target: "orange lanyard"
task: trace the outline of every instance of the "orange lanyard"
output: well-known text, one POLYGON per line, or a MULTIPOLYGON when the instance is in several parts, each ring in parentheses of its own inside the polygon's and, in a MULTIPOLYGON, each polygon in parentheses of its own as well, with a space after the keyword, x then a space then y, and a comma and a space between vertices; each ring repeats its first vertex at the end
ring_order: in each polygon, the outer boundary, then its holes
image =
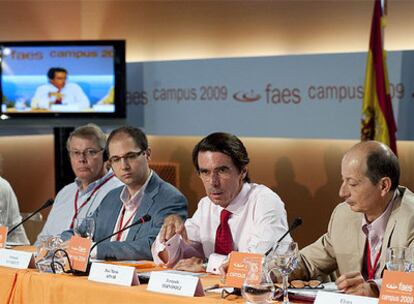
POLYGON ((74 220, 76 219, 79 212, 90 200, 97 191, 115 175, 113 174, 107 178, 100 184, 96 186, 86 200, 78 207, 78 203, 79 189, 77 191, 75 196, 74 205, 75 212, 72 218, 72 219, 70 227, 72 230, 74 225, 74 220))
POLYGON ((367 240, 367 253, 366 251, 367 257, 367 266, 368 278, 369 280, 373 280, 375 278, 375 274, 378 264, 381 252, 381 248, 380 250, 377 254, 375 258, 374 264, 372 267, 371 262, 371 254, 370 245, 368 239, 367 240))

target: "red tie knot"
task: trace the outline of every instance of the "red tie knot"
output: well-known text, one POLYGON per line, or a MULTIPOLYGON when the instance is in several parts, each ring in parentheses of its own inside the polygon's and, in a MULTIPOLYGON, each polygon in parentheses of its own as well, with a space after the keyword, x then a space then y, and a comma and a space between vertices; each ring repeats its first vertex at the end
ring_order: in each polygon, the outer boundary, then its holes
POLYGON ((225 209, 224 208, 221 212, 221 217, 220 215, 221 222, 228 222, 229 219, 232 214, 231 212, 225 209))

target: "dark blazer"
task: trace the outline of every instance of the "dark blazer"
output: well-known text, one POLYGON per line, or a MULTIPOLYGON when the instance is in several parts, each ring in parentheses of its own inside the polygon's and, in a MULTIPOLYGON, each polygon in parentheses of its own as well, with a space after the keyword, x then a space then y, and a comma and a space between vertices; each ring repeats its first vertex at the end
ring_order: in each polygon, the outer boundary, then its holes
MULTIPOLYGON (((151 221, 137 225, 129 229, 126 240, 124 241, 113 241, 107 240, 97 245, 97 259, 120 260, 152 260, 151 246, 159 232, 165 217, 171 214, 179 214, 184 220, 187 216, 187 200, 175 187, 161 179, 154 171, 150 180, 144 192, 144 196, 132 223, 148 213, 151 217, 151 221)), ((95 222, 95 231, 93 239, 96 242, 108 236, 114 232, 117 219, 122 207, 122 203, 120 199, 120 194, 123 188, 123 186, 110 191, 103 200, 93 215, 95 222)))

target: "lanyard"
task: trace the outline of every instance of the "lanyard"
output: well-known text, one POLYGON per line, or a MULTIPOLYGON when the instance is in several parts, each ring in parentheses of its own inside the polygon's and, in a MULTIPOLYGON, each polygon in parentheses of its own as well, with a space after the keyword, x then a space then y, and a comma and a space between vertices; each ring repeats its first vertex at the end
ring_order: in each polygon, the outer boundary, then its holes
POLYGON ((72 230, 74 225, 74 220, 76 219, 79 212, 90 200, 97 191, 105 184, 115 175, 113 174, 108 177, 100 184, 96 186, 86 200, 78 207, 78 203, 79 189, 77 190, 74 201, 74 206, 75 212, 72 218, 72 219, 70 227, 72 230))
POLYGON ((127 227, 130 222, 135 216, 137 212, 138 208, 133 212, 129 218, 125 223, 123 226, 123 222, 126 209, 123 207, 117 231, 119 231, 116 235, 116 241, 120 241, 121 239, 121 237, 124 231, 120 231, 124 228, 127 227))
POLYGON ((376 268, 377 268, 381 252, 381 249, 380 249, 375 258, 374 264, 372 267, 371 262, 371 254, 370 245, 368 239, 367 240, 367 253, 366 251, 367 257, 367 266, 368 278, 369 280, 373 280, 375 277, 376 268))

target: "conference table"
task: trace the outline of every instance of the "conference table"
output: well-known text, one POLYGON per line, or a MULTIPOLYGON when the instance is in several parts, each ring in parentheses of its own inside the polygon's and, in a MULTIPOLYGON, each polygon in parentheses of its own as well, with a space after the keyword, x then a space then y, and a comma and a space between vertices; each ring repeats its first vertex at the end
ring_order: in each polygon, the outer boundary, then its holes
MULTIPOLYGON (((177 296, 151 292, 146 290, 147 286, 146 284, 128 287, 89 281, 87 277, 76 276, 69 274, 59 274, 41 273, 34 269, 15 269, 0 266, 0 299, 1 303, 109 303, 138 303, 142 304, 167 303, 192 303, 196 302, 200 304, 206 303, 245 303, 243 298, 233 296, 222 300, 220 293, 206 292, 206 296, 200 297, 191 297, 177 296)), ((219 277, 214 275, 208 275, 200 277, 204 288, 209 287, 219 283, 219 277)), ((149 269, 139 269, 136 271, 145 271, 160 270, 156 268, 149 269)), ((294 303, 304 303, 302 302, 291 302, 294 303)), ((273 303, 280 303, 276 301, 273 303)))

